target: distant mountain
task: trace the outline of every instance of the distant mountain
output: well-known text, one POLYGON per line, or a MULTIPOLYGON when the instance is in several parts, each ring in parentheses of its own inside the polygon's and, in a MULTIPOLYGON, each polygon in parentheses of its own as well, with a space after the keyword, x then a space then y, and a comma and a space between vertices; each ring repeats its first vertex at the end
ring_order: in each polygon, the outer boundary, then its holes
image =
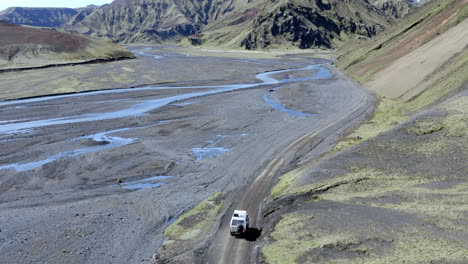
POLYGON ((69 21, 73 17, 79 12, 75 9, 69 8, 36 8, 16 7, 12 7, 0 12, 0 21, 3 21, 14 24, 19 24, 35 26, 44 27, 59 27, 63 25, 69 21))
POLYGON ((185 38, 192 44, 202 44, 231 47, 242 47, 253 49, 280 46, 293 46, 301 48, 317 47, 322 48, 334 48, 350 38, 368 38, 387 27, 395 20, 402 17, 415 7, 414 0, 265 0, 115 0, 111 4, 79 10, 69 11, 68 17, 51 9, 30 9, 31 14, 27 16, 27 10, 15 9, 8 12, 14 18, 6 21, 31 25, 60 25, 71 31, 101 37, 109 37, 120 43, 161 43, 170 42, 175 43, 185 38), (41 21, 46 20, 50 17, 50 23, 31 22, 35 18, 41 21), (53 19, 60 16, 64 19, 53 19))
POLYGON ((238 47, 242 46, 248 49, 263 48, 276 45, 290 45, 302 48, 317 47, 331 48, 336 46, 344 40, 358 36, 369 37, 388 26, 393 19, 403 16, 413 6, 405 0, 389 0, 384 2, 393 2, 397 11, 384 12, 383 8, 390 8, 390 6, 374 5, 365 0, 319 0, 315 1, 293 0, 202 0, 198 1, 190 0, 118 0, 106 6, 101 7, 80 22, 73 25, 69 28, 78 32, 91 35, 111 37, 117 41, 123 43, 143 42, 156 43, 171 41, 176 42, 187 36, 196 43, 238 47))
POLYGON ((71 29, 79 33, 105 37, 111 37, 115 40, 122 43, 141 42, 159 42, 169 40, 180 35, 185 36, 197 33, 206 22, 206 17, 205 8, 202 1, 194 1, 184 0, 180 1, 164 0, 139 0, 131 1, 115 1, 108 5, 101 7, 85 18, 81 21, 71 26, 71 29))

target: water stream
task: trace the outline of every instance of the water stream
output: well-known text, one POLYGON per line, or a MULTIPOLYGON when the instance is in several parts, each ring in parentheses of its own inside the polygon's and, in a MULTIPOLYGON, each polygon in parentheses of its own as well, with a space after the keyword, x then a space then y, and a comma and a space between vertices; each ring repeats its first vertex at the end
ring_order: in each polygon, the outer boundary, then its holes
MULTIPOLYGON (((283 84, 294 82, 310 80, 331 78, 332 74, 329 69, 320 65, 313 65, 309 68, 319 70, 311 77, 307 77, 291 79, 284 79, 279 82, 283 84)), ((311 116, 311 114, 301 112, 287 108, 279 102, 274 100, 270 97, 269 93, 265 93, 263 97, 265 102, 271 106, 276 110, 280 112, 285 113, 291 116, 298 117, 304 117, 311 116)), ((278 88, 273 89, 275 92, 278 88)))
POLYGON ((78 116, 57 118, 31 121, 0 125, 0 133, 14 133, 26 129, 55 125, 69 124, 83 122, 90 122, 129 117, 139 116, 146 113, 175 102, 203 96, 222 93, 242 89, 250 88, 259 86, 306 80, 316 78, 315 76, 307 78, 303 78, 282 80, 277 80, 271 75, 299 70, 307 70, 319 68, 329 72, 329 70, 320 65, 311 65, 306 67, 298 69, 292 69, 280 70, 257 74, 256 77, 262 83, 244 84, 216 85, 208 86, 172 87, 148 87, 128 89, 123 89, 100 91, 86 93, 51 96, 12 101, 0 102, 0 106, 22 103, 28 103, 48 100, 61 98, 96 95, 100 94, 119 93, 146 90, 179 89, 185 89, 189 88, 196 89, 209 88, 213 90, 189 93, 157 99, 146 100, 136 104, 128 108, 112 112, 83 114, 78 116))
POLYGON ((124 128, 95 134, 77 139, 78 140, 89 140, 96 144, 95 145, 73 150, 57 153, 42 160, 26 163, 16 163, 3 166, 0 166, 0 170, 8 169, 13 170, 20 172, 34 169, 43 165, 65 157, 72 157, 84 154, 98 152, 109 149, 121 147, 130 144, 136 140, 133 138, 123 138, 109 135, 111 134, 123 131, 129 130, 128 128, 124 128))

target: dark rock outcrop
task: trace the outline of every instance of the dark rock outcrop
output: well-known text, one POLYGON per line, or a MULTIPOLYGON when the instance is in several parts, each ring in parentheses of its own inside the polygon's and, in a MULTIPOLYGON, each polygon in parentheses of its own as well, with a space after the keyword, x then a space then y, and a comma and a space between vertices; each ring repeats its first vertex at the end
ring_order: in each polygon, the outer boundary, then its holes
POLYGON ((401 18, 408 14, 410 10, 411 10, 417 7, 414 3, 413 5, 413 1, 403 0, 370 0, 369 2, 371 3, 384 12, 387 16, 392 18, 397 19, 401 18))
POLYGON ((377 32, 389 25, 389 19, 376 8, 365 1, 333 1, 329 0, 305 1, 278 1, 270 0, 262 12, 253 22, 252 28, 241 44, 248 49, 265 48, 272 45, 292 45, 301 48, 332 48, 337 46, 343 41, 351 37, 357 36, 368 37, 374 36, 377 32))

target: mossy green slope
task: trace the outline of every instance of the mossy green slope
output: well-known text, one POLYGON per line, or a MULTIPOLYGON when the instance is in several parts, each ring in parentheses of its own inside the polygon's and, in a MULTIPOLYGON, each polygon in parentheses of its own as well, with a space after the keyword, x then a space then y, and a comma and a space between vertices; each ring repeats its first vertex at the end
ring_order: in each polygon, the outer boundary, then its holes
MULTIPOLYGON (((433 262, 450 263, 463 263, 468 261, 468 250, 465 245, 468 241, 468 219, 466 215, 468 208, 468 185, 466 165, 468 158, 468 130, 466 126, 468 113, 468 95, 463 95, 405 123, 401 127, 382 134, 368 141, 323 160, 311 167, 300 169, 282 176, 279 184, 273 190, 269 210, 276 210, 278 221, 270 235, 274 242, 262 248, 267 263, 427 263, 433 262)), ((267 221, 274 221, 274 214, 267 221)))

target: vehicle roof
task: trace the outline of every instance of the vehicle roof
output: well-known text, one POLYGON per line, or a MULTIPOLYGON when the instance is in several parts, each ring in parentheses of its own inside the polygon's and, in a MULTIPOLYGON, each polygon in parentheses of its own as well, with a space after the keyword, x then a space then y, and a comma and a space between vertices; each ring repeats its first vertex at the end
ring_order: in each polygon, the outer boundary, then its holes
POLYGON ((248 215, 247 211, 239 210, 235 210, 232 217, 232 220, 241 220, 243 221, 247 219, 248 215))

